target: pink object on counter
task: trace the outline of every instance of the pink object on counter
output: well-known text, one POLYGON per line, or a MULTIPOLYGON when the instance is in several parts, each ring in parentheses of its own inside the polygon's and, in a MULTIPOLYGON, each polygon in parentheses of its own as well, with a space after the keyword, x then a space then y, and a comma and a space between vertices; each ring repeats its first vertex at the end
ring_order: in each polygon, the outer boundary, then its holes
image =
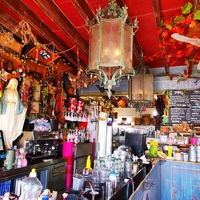
POLYGON ((72 142, 63 142, 63 157, 66 157, 67 159, 67 163, 66 178, 66 186, 67 188, 71 188, 72 186, 72 182, 73 166, 73 155, 74 151, 73 153, 74 143, 72 142))
POLYGON ((192 145, 197 145, 198 141, 198 138, 196 137, 192 137, 191 136, 190 141, 192 145))
POLYGON ((72 186, 72 175, 71 174, 67 174, 66 177, 66 188, 71 188, 72 186))
POLYGON ((73 151, 74 143, 72 142, 63 142, 63 157, 72 157, 73 155, 73 151))

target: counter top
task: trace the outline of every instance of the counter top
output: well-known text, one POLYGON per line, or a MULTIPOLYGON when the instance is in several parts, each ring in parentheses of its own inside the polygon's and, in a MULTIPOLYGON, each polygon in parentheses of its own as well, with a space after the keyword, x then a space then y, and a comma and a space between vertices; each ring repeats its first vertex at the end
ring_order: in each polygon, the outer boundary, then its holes
POLYGON ((32 168, 36 168, 36 172, 37 170, 37 168, 46 167, 50 165, 56 164, 58 163, 67 161, 67 158, 56 158, 58 159, 54 159, 46 162, 42 162, 34 164, 31 164, 25 167, 15 168, 14 168, 10 170, 6 170, 5 167, 0 168, 0 177, 4 177, 14 175, 19 173, 23 173, 25 171, 31 171, 32 168))
MULTIPOLYGON (((146 171, 145 167, 140 170, 135 175, 130 178, 127 179, 127 182, 124 182, 124 179, 117 183, 117 188, 116 188, 114 193, 110 199, 111 200, 117 200, 128 199, 136 188, 139 186, 140 182, 144 179, 146 175, 146 171)), ((80 199, 89 200, 87 199, 92 199, 90 192, 91 191, 89 187, 83 192, 81 191, 75 191, 71 189, 67 189, 66 192, 66 193, 73 194, 77 195, 80 199), (81 196, 82 194, 83 198, 81 198, 81 196)), ((105 184, 100 184, 99 188, 94 188, 100 193, 94 197, 97 200, 104 200, 105 198, 105 194, 106 188, 105 184)))

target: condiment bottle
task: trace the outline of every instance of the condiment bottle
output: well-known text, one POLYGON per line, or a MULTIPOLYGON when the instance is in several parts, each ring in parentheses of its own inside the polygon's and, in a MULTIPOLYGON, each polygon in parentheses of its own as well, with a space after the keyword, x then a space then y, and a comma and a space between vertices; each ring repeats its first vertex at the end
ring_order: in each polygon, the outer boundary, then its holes
POLYGON ((109 176, 109 180, 112 181, 114 189, 117 187, 117 175, 115 171, 111 171, 109 176))
POLYGON ((168 156, 171 157, 172 157, 172 146, 169 145, 168 148, 168 156))

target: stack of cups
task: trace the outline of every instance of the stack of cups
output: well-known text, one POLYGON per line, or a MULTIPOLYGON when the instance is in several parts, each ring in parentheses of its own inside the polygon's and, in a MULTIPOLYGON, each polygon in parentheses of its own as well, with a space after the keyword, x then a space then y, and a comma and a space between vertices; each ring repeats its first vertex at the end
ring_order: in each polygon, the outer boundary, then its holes
POLYGON ((198 162, 200 162, 200 146, 197 146, 196 149, 196 155, 197 153, 196 160, 198 162))
POLYGON ((192 162, 196 162, 196 147, 192 145, 189 147, 189 161, 192 162))

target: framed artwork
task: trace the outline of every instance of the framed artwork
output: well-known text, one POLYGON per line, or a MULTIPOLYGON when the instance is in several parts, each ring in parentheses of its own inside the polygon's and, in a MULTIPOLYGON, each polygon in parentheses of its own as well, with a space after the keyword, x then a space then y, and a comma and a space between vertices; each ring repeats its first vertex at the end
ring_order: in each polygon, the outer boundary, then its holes
POLYGON ((31 108, 30 113, 38 114, 39 112, 39 107, 40 109, 39 102, 36 101, 32 101, 31 104, 31 108))
POLYGON ((40 100, 41 90, 41 85, 39 84, 35 85, 34 84, 34 88, 33 95, 34 101, 39 101, 40 100))

